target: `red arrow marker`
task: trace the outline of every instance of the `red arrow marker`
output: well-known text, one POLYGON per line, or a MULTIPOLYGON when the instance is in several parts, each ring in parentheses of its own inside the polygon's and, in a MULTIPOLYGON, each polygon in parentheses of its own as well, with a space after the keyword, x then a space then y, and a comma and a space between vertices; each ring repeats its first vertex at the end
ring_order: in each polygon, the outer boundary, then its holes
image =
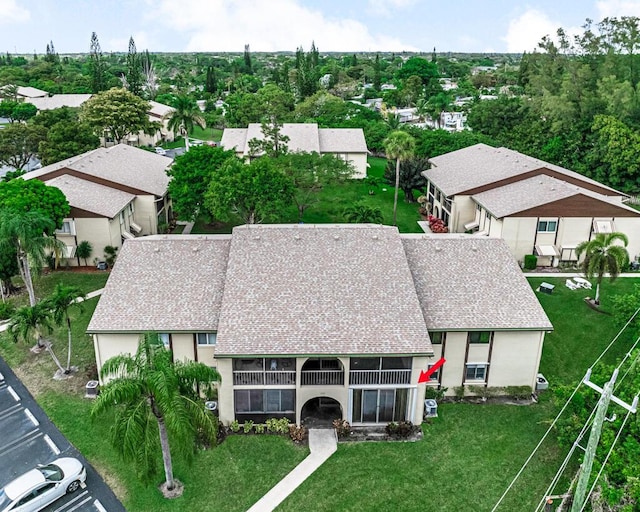
POLYGON ((418 383, 424 383, 429 381, 430 376, 438 370, 446 361, 444 358, 440 358, 428 371, 421 371, 418 381, 418 383))

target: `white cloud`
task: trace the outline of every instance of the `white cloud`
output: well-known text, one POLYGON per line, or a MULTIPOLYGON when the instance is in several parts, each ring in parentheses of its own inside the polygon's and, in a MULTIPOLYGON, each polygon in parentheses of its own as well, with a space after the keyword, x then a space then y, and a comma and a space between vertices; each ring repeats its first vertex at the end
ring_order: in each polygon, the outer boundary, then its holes
MULTIPOLYGON (((308 49, 313 40, 320 51, 374 51, 379 50, 396 51, 417 49, 390 35, 372 34, 364 24, 356 20, 343 18, 332 19, 319 10, 302 6, 299 0, 272 0, 268 2, 257 0, 183 0, 178 10, 173 0, 161 0, 157 9, 157 22, 181 33, 188 38, 186 51, 242 51, 245 44, 250 44, 251 51, 293 51, 300 46, 308 49)), ((408 0, 394 0, 401 3, 408 0)))
POLYGON ((368 5, 367 9, 369 13, 380 16, 392 14, 396 10, 407 8, 415 4, 417 0, 368 0, 368 5))
POLYGON ((604 0, 596 2, 596 7, 598 14, 598 18, 594 21, 598 22, 607 17, 638 16, 640 16, 640 1, 626 0, 604 0))
POLYGON ((30 14, 29 10, 17 5, 16 0, 0 0, 0 24, 5 24, 28 21, 30 18, 30 14))
POLYGON ((506 36, 502 39, 506 42, 506 51, 510 53, 519 53, 525 51, 529 52, 535 49, 542 38, 547 35, 554 37, 557 31, 562 25, 558 22, 552 20, 544 13, 535 9, 529 9, 518 17, 511 20, 509 24, 506 36))

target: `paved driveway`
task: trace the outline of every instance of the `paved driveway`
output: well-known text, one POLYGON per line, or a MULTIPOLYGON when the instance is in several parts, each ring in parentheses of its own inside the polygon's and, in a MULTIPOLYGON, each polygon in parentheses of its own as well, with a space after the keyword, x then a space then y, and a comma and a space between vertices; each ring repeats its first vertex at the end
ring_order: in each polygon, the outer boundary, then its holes
POLYGON ((46 416, 30 394, 2 359, 0 359, 0 487, 32 468, 39 463, 46 463, 58 457, 67 456, 76 457, 84 463, 87 471, 86 487, 55 502, 44 510, 50 512, 96 511, 103 512, 125 512, 124 508, 104 481, 77 450, 64 437, 46 416))

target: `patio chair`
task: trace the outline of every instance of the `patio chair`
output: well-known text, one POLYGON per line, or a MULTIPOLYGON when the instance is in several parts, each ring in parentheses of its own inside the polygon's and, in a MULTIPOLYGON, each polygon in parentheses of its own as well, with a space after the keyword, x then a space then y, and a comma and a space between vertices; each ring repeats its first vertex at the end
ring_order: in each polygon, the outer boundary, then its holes
POLYGON ((588 289, 592 289, 592 284, 586 279, 579 277, 575 277, 574 280, 577 284, 577 286, 583 288, 588 289))
POLYGON ((581 287, 570 279, 567 279, 565 283, 566 287, 572 290, 575 290, 581 287))

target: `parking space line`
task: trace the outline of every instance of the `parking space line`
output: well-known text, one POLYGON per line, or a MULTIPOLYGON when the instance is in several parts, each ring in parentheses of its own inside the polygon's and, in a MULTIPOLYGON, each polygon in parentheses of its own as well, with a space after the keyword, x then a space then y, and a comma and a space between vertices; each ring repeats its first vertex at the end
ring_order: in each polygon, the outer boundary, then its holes
POLYGON ((7 388, 10 394, 11 394, 15 401, 19 401, 21 400, 17 393, 13 390, 12 386, 8 386, 7 388))
POLYGON ((23 409, 21 404, 15 404, 10 407, 10 408, 6 409, 0 413, 0 420, 7 418, 12 415, 15 414, 23 409))
POLYGON ((61 512, 63 511, 70 512, 80 506, 91 500, 92 498, 86 490, 77 495, 69 501, 63 504, 58 508, 53 511, 56 512, 61 512), (86 498, 81 503, 74 505, 78 500, 83 499, 81 498, 86 498), (74 506, 73 508, 67 508, 74 506))
POLYGON ((38 421, 28 408, 27 408, 25 409, 24 410, 25 414, 32 422, 35 426, 39 426, 39 422, 38 421))
POLYGON ((44 439, 54 452, 56 456, 60 454, 60 450, 47 434, 45 434, 44 437, 44 439))
POLYGON ((107 511, 98 499, 96 499, 93 504, 98 510, 100 512, 107 512, 107 511))
POLYGON ((13 441, 7 445, 3 447, 3 450, 0 455, 5 455, 10 452, 21 446, 26 444, 31 441, 43 435, 41 431, 35 430, 30 432, 13 441))
POLYGON ((5 380, 3 375, 0 371, 0 381, 4 381, 5 380))

